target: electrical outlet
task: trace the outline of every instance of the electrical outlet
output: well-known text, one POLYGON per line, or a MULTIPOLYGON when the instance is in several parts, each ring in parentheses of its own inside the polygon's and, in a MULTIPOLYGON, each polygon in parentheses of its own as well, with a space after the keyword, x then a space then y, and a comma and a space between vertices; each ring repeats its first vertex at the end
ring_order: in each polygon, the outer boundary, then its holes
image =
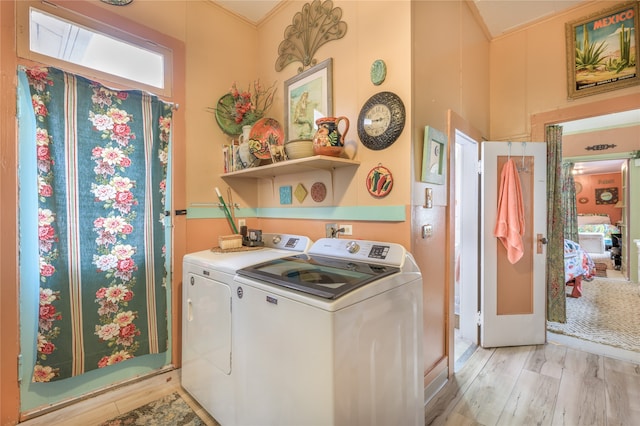
POLYGON ((331 238, 335 237, 334 233, 337 228, 337 224, 335 223, 327 223, 329 224, 325 224, 325 234, 326 238, 331 238))
POLYGON ((344 230, 340 233, 343 235, 353 235, 353 231, 352 226, 351 224, 342 224, 338 225, 338 228, 344 230))
POLYGON ((238 227, 246 226, 246 220, 244 219, 238 219, 238 227))

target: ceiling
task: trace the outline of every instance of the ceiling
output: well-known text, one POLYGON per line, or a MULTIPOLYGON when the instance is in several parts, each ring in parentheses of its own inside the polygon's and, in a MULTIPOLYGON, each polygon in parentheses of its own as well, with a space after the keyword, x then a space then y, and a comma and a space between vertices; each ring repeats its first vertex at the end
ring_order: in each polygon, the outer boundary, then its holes
MULTIPOLYGON (((566 10, 591 0, 471 0, 491 36, 495 37, 516 29, 533 22, 566 10)), ((275 7, 284 0, 211 0, 228 10, 254 23, 258 23, 275 7)), ((301 2, 301 0, 292 0, 301 2)))

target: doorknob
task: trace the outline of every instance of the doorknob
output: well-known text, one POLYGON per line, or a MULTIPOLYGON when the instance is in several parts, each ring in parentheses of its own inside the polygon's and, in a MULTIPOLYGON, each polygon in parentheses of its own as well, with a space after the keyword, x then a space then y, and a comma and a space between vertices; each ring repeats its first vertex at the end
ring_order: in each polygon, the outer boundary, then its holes
POLYGON ((537 254, 541 254, 543 251, 543 245, 547 244, 548 242, 548 240, 541 234, 537 234, 537 254))

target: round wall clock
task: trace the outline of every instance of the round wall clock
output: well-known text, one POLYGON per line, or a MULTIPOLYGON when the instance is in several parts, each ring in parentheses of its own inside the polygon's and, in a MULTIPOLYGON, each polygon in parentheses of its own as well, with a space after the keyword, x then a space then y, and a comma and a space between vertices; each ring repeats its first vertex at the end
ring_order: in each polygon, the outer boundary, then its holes
POLYGON ((402 132, 404 127, 406 118, 404 105, 402 101, 396 94, 389 92, 381 92, 374 95, 365 102, 359 114, 357 126, 358 135, 362 143, 367 147, 374 150, 380 150, 386 148, 395 142, 402 132))
POLYGON ((576 194, 580 193, 582 191, 583 187, 581 183, 579 182, 575 182, 575 190, 576 194))

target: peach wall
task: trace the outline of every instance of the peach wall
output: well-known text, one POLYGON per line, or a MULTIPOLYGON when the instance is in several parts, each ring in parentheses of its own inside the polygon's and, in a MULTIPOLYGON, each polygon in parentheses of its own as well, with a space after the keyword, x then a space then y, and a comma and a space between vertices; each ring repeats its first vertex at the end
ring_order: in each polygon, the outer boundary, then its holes
POLYGON ((577 175, 574 178, 575 182, 582 184, 582 191, 576 194, 577 201, 577 210, 578 214, 592 213, 599 214, 608 214, 613 225, 622 219, 622 209, 615 208, 615 204, 597 204, 595 193, 596 189, 615 188, 618 190, 618 199, 622 200, 622 178, 620 173, 609 173, 605 174, 577 175), (585 202, 580 201, 585 199, 585 202))
POLYGON ((633 94, 637 97, 640 93, 640 86, 636 86, 573 100, 567 99, 567 82, 565 36, 565 23, 597 12, 619 3, 606 0, 588 3, 552 17, 518 31, 497 38, 492 41, 490 51, 491 123, 490 136, 491 140, 531 140, 531 115, 563 108, 600 102, 604 100, 633 94))
MULTIPOLYGON (((346 116, 350 121, 350 129, 346 135, 347 155, 362 162, 352 177, 347 171, 338 171, 336 178, 338 184, 333 201, 336 206, 365 206, 406 205, 410 194, 411 169, 405 166, 410 162, 412 95, 410 73, 411 61, 410 2, 372 1, 335 1, 333 6, 342 8, 342 20, 347 23, 347 32, 343 38, 326 44, 319 48, 314 57, 318 62, 333 57, 333 111, 335 116, 346 116), (398 94, 403 101, 407 116, 407 125, 395 144, 381 151, 370 150, 359 143, 357 135, 357 118, 361 107, 370 96, 380 91, 390 91, 398 94), (369 195, 364 184, 368 172, 380 163, 390 169, 394 177, 394 186, 390 194, 382 199, 377 199, 369 195), (381 86, 374 86, 370 80, 370 67, 375 59, 383 59, 387 65, 387 78, 381 86)), ((259 68, 268 81, 278 80, 280 86, 270 115, 279 120, 284 119, 284 82, 297 74, 300 62, 291 63, 280 72, 275 71, 275 64, 278 54, 278 47, 284 38, 284 31, 305 2, 299 1, 285 2, 276 12, 259 25, 258 53, 259 68)), ((279 199, 272 189, 270 181, 258 181, 258 206, 263 207, 279 207, 279 199)), ((275 185, 290 184, 296 177, 278 176, 275 185)), ((328 188, 326 177, 321 177, 328 188)))
POLYGON ((466 2, 442 1, 417 1, 412 3, 412 17, 413 59, 412 70, 414 111, 413 116, 413 160, 414 176, 412 188, 411 249, 423 273, 424 307, 424 348, 426 384, 445 368, 449 368, 449 375, 453 374, 453 357, 448 355, 453 353, 453 290, 453 210, 447 207, 453 203, 454 194, 446 189, 453 186, 454 161, 452 157, 455 127, 478 139, 489 131, 489 42, 466 2), (432 126, 449 136, 449 159, 447 185, 437 185, 419 182, 423 153, 424 125, 432 126), (434 208, 423 208, 425 188, 432 188, 434 208), (433 225, 434 235, 429 238, 421 238, 421 227, 427 224, 433 225))
POLYGON ((622 128, 606 129, 585 133, 571 134, 563 135, 563 158, 598 154, 600 153, 605 154, 624 153, 640 149, 640 126, 631 126, 622 128), (597 151, 586 149, 595 145, 604 145, 612 144, 617 146, 601 151, 597 151))

